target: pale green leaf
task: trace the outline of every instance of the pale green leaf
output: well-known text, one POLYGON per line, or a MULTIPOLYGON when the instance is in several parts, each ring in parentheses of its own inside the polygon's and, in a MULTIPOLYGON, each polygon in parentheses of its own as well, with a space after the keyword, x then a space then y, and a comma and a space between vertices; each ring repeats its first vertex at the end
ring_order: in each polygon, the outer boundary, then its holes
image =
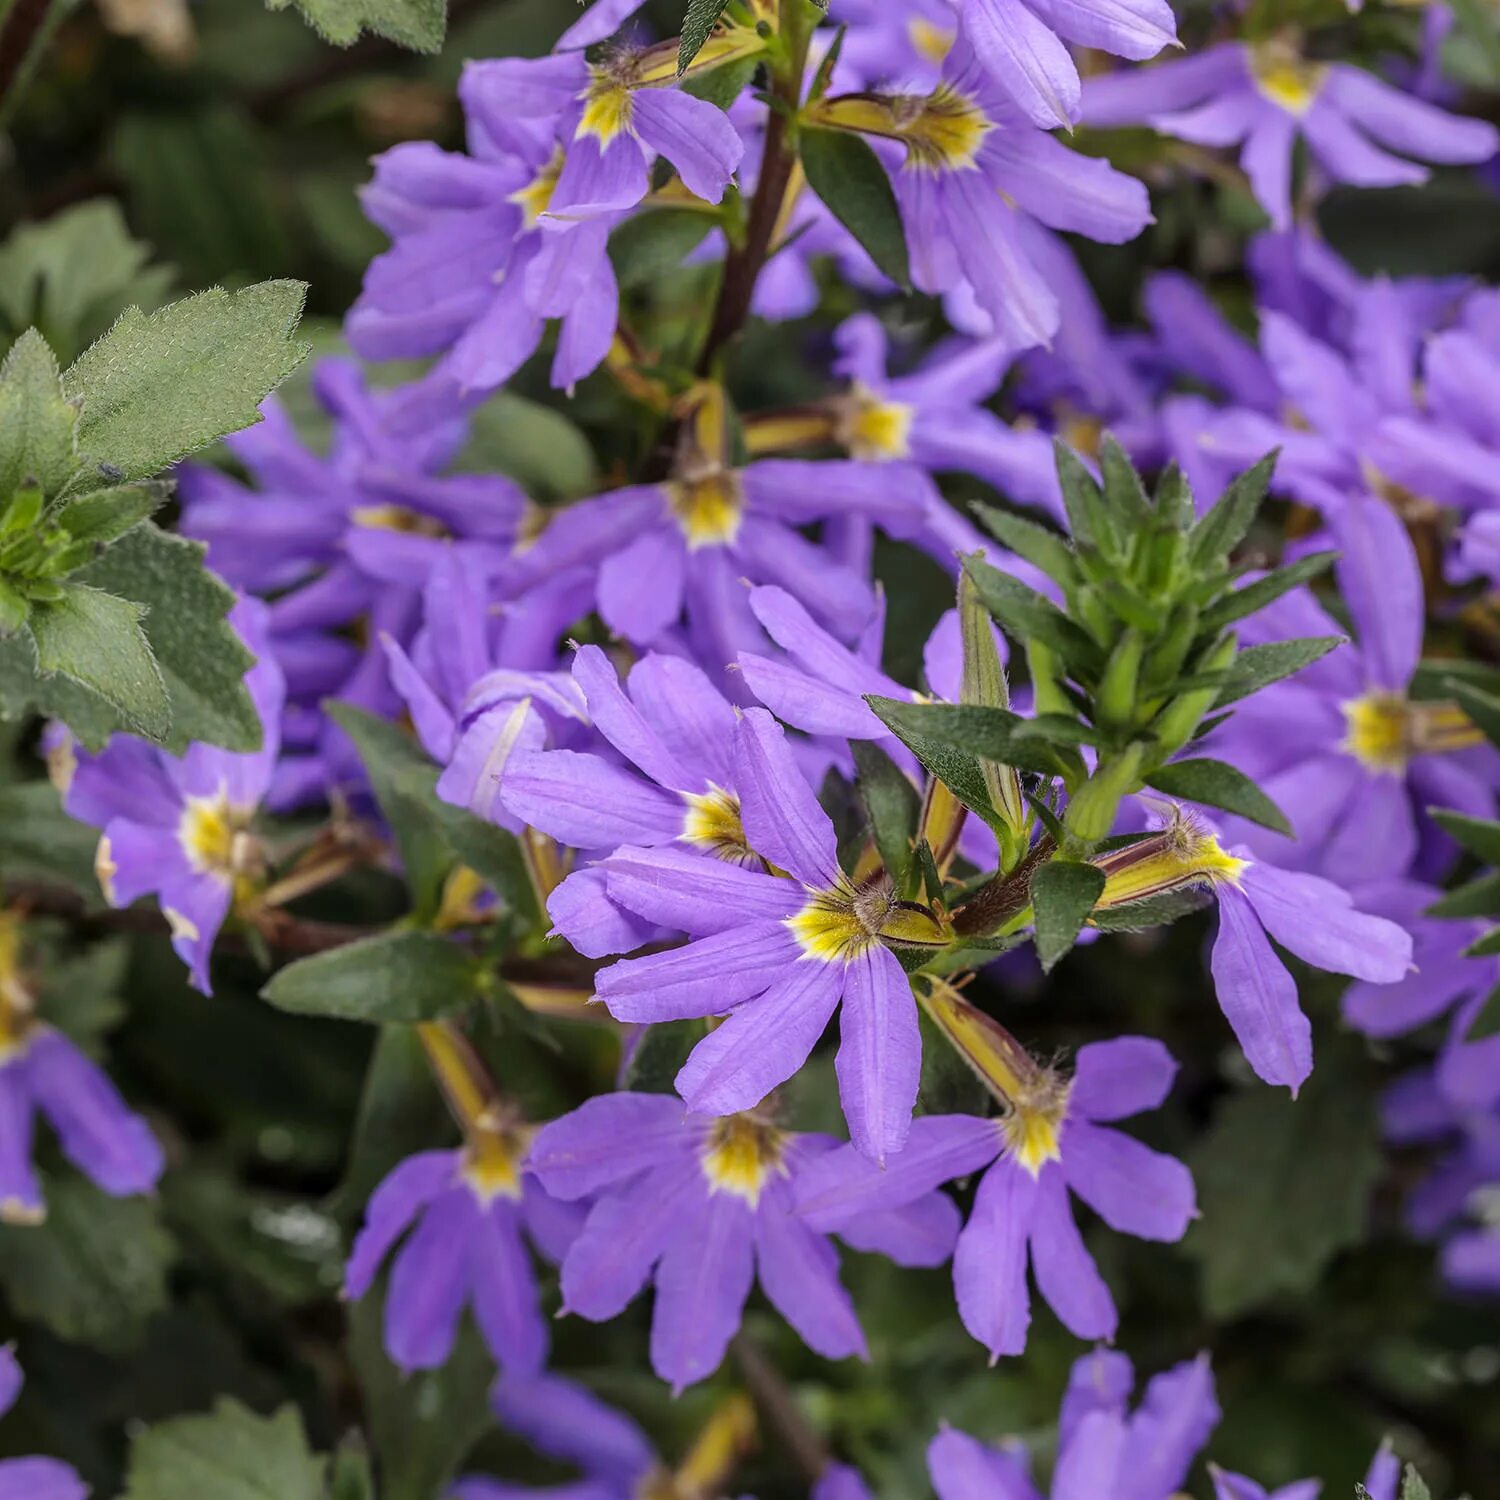
POLYGON ((75 440, 78 410, 65 399, 56 361, 48 345, 37 331, 31 328, 16 341, 0 366, 0 506, 24 483, 34 480, 46 498, 57 494, 80 466, 75 440))
POLYGON ((1075 944, 1106 883, 1105 872, 1092 864, 1054 859, 1036 869, 1029 883, 1034 915, 1036 950, 1044 970, 1050 970, 1075 944))
POLYGON ((430 53, 440 50, 446 33, 447 11, 446 0, 266 0, 273 10, 285 9, 293 2, 309 23, 325 40, 340 46, 350 45, 366 30, 412 50, 430 53))
POLYGON ((854 133, 807 127, 799 133, 800 155, 810 188, 867 252, 877 267, 900 287, 909 285, 909 261, 904 227, 887 172, 868 143, 854 133))
POLYGON ((466 1006, 478 993, 478 970, 474 959, 452 940, 431 932, 402 929, 365 939, 299 960, 278 971, 261 993, 276 1007, 290 1012, 374 1023, 413 1023, 433 1019, 466 1006))
POLYGON ((1169 795, 1236 814, 1287 836, 1293 836, 1291 824, 1274 802, 1256 783, 1235 767, 1213 759, 1204 758, 1177 762, 1160 768, 1146 776, 1146 784, 1169 795))
POLYGON ((93 460, 110 464, 128 479, 144 478, 220 437, 256 423, 263 398, 303 359, 308 347, 292 337, 306 296, 304 283, 274 280, 231 293, 215 287, 147 315, 132 307, 63 374, 64 392, 82 405, 77 431, 80 448, 93 460))

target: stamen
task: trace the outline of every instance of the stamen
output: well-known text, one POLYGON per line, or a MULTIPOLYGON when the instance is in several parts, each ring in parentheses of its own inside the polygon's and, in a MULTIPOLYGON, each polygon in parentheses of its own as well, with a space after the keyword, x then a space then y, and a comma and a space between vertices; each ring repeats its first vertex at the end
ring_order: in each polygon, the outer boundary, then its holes
POLYGON ((703 850, 717 858, 736 865, 764 869, 764 862, 750 849, 741 819, 739 799, 733 794, 711 783, 708 792, 700 794, 681 793, 686 806, 681 840, 703 850))
POLYGON ((1327 66, 1305 60, 1290 42, 1279 38, 1251 48, 1250 68, 1253 81, 1264 97, 1295 116, 1305 115, 1315 101, 1328 72, 1327 66))
POLYGON ((1402 775, 1413 756, 1456 751, 1483 744, 1483 735, 1456 704, 1449 702, 1416 702, 1400 694, 1375 691, 1342 703, 1347 729, 1341 747, 1373 772, 1402 775))
POLYGON ((882 400, 866 387, 857 383, 843 403, 837 438, 855 460, 875 462, 906 458, 910 455, 909 438, 915 410, 907 404, 882 400))
POLYGON ((705 546, 731 544, 738 534, 743 512, 743 493, 737 476, 732 471, 716 469, 697 477, 670 481, 666 486, 669 506, 692 551, 705 546))
POLYGON ((703 1170, 713 1192, 725 1192, 744 1199, 752 1208, 756 1206, 765 1184, 773 1174, 786 1172, 783 1157, 785 1134, 754 1114, 737 1114, 716 1121, 702 1158, 703 1170))

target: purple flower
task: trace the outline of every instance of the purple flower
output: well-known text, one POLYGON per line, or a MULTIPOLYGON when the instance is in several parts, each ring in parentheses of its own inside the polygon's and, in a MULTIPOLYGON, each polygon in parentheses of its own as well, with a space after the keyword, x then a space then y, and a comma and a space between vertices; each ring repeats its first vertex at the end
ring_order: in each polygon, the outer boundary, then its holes
POLYGON ((1400 1036, 1445 1015, 1452 1015, 1448 1035, 1437 1059, 1437 1082, 1456 1105, 1482 1110, 1500 1104, 1500 1037, 1490 1036, 1471 1041, 1468 1036, 1500 974, 1494 957, 1469 957, 1462 951, 1485 931, 1485 923, 1433 918, 1423 914, 1443 893, 1413 881, 1399 880, 1354 888, 1359 908, 1398 923, 1413 936, 1412 969, 1394 984, 1376 985, 1359 980, 1346 990, 1341 1000, 1343 1018, 1366 1035, 1381 1038, 1400 1036))
POLYGON ((502 773, 512 756, 547 745, 569 745, 587 740, 591 734, 583 697, 569 673, 555 669, 558 635, 577 614, 577 577, 564 577, 497 611, 491 608, 486 569, 478 558, 462 549, 449 549, 435 563, 423 593, 424 623, 408 650, 389 635, 381 638, 393 685, 404 701, 423 747, 444 769, 436 785, 440 797, 516 832, 521 825, 507 815, 499 796, 502 773))
MULTIPOLYGON (((739 793, 742 825, 750 847, 789 879, 670 849, 623 849, 603 864, 610 899, 650 921, 687 933, 692 940, 682 948, 616 963, 596 976, 596 994, 619 1021, 645 1022, 729 1014, 695 1049, 677 1077, 677 1087, 692 1110, 720 1116, 752 1108, 800 1068, 842 1002, 836 1069, 845 1116, 857 1148, 876 1160, 901 1148, 910 1120, 920 1072, 920 1041, 915 1004, 901 964, 880 938, 889 923, 913 923, 884 879, 857 888, 837 865, 835 828, 798 772, 782 731, 764 710, 749 709, 736 729, 733 782, 739 793)), ((930 916, 921 915, 929 937, 937 932, 930 916)))
POLYGON ((372 1195, 346 1269, 345 1293, 355 1300, 368 1293, 383 1262, 414 1223, 415 1228, 394 1256, 385 1306, 385 1345, 393 1361, 404 1370, 440 1367, 450 1354, 462 1310, 469 1305, 494 1358, 508 1371, 537 1372, 545 1362, 549 1342, 535 1275, 523 1233, 548 1260, 560 1262, 579 1227, 580 1217, 572 1206, 558 1201, 541 1184, 522 1129, 497 1122, 480 1122, 464 1149, 426 1151, 407 1158, 388 1175, 372 1195))
POLYGON ((39 1112, 54 1129, 64 1156, 111 1196, 128 1196, 151 1191, 165 1165, 162 1150, 145 1121, 129 1109, 103 1070, 63 1034, 38 1019, 22 961, 23 927, 18 917, 0 913, 0 1222, 35 1225, 46 1217, 45 1203, 32 1161, 35 1118, 39 1112))
MULTIPOLYGON (((1480 733, 1453 703, 1414 700, 1407 690, 1420 659, 1425 621, 1425 593, 1415 550, 1402 522, 1389 506, 1372 498, 1350 498, 1332 522, 1333 537, 1341 549, 1336 575, 1358 635, 1357 645, 1340 648, 1296 676, 1256 694, 1214 739, 1220 753, 1256 780, 1287 813, 1298 835, 1294 843, 1239 819, 1227 826, 1254 850, 1295 868, 1311 870, 1343 885, 1403 876, 1415 867, 1436 879, 1451 862, 1452 846, 1424 816, 1433 804, 1480 817, 1492 816, 1497 760, 1480 733)), ((1320 611, 1306 591, 1285 597, 1246 625, 1245 641, 1337 633, 1340 625, 1320 611)))
MULTIPOLYGON (((584 645, 573 660, 573 678, 596 732, 627 764, 605 755, 564 749, 520 750, 510 756, 501 781, 500 798, 510 816, 578 850, 609 854, 625 844, 655 849, 677 846, 761 872, 767 866, 747 843, 735 787, 733 749, 737 713, 696 665, 677 657, 648 654, 631 669, 627 693, 601 648, 584 645)), ((638 947, 657 931, 656 924, 640 922, 609 900, 604 867, 588 862, 572 872, 552 893, 547 906, 558 930, 585 956, 600 957, 638 947)))
POLYGON ((959 1237, 954 1257, 955 1292, 963 1325, 996 1357, 1023 1352, 1030 1318, 1027 1260, 1042 1294, 1065 1325, 1082 1338, 1112 1338, 1118 1322, 1113 1299, 1078 1231, 1069 1202, 1071 1190, 1117 1231, 1156 1241, 1177 1241, 1196 1213, 1195 1192, 1188 1168, 1104 1124, 1159 1106, 1169 1091, 1177 1066, 1160 1042, 1130 1036, 1080 1048, 1071 1080, 1036 1064, 996 1027, 995 1039, 975 1061, 1008 1102, 1001 1117, 925 1116, 913 1121, 905 1148, 879 1168, 847 1147, 812 1164, 799 1187, 798 1207, 814 1228, 834 1231, 852 1215, 900 1208, 948 1181, 984 1170, 968 1222, 959 1237))
MULTIPOLYGON (((1313 1479, 1297 1481, 1272 1491, 1245 1476, 1224 1471, 1215 1465, 1209 1465, 1213 1481, 1215 1500, 1318 1500, 1323 1488, 1321 1481, 1313 1479)), ((1363 1481, 1369 1500, 1397 1500, 1397 1488, 1401 1473, 1399 1461, 1389 1447, 1382 1447, 1374 1457, 1363 1481)))
MULTIPOLYGON (((1135 1376, 1125 1355, 1101 1350, 1074 1363, 1060 1412, 1058 1450, 1050 1491, 1051 1500, 1164 1500, 1181 1491, 1190 1467, 1221 1417, 1206 1355, 1153 1376, 1136 1411, 1130 1413, 1128 1403, 1135 1376)), ((928 1465, 939 1500, 1041 1500, 1041 1492, 1030 1477, 1024 1449, 1014 1444, 995 1449, 954 1428, 936 1436, 928 1447, 928 1465)))
POLYGON ((1021 225, 1029 215, 1052 227, 1111 244, 1132 239, 1151 219, 1145 186, 1098 159, 1079 156, 1036 127, 986 79, 970 38, 963 35, 945 60, 938 88, 925 96, 870 94, 830 96, 807 107, 810 122, 863 133, 894 143, 883 149, 907 232, 913 282, 922 290, 942 295, 965 285, 991 321, 992 331, 1017 350, 1048 342, 1060 324, 1059 299, 1027 248, 1021 225))
POLYGON ((1440 1267, 1445 1280, 1458 1291, 1490 1295, 1500 1292, 1500 1228, 1495 1225, 1491 1204, 1500 1185, 1500 1112, 1493 1107, 1478 1110, 1454 1100, 1443 1087, 1436 1068, 1411 1071, 1388 1090, 1381 1107, 1386 1140, 1399 1145, 1437 1145, 1443 1150, 1425 1178, 1412 1192, 1405 1210, 1411 1232, 1423 1240, 1442 1240, 1440 1267))
POLYGON ((1308 61, 1288 41, 1275 39, 1255 46, 1237 42, 1224 43, 1187 58, 1089 80, 1082 92, 1083 117, 1092 128, 1147 124, 1164 134, 1205 146, 1240 146, 1240 160, 1258 200, 1278 230, 1290 227, 1292 148, 1299 134, 1329 180, 1363 186, 1388 186, 1426 182, 1429 172, 1418 162, 1482 163, 1495 153, 1500 137, 1487 122, 1459 118, 1388 85, 1361 67, 1308 61))
POLYGON ((193 986, 209 994, 209 959, 214 941, 233 904, 252 895, 263 872, 263 856, 250 827, 276 768, 285 680, 269 648, 267 610, 258 600, 241 599, 228 618, 258 658, 244 681, 262 721, 263 744, 259 752, 233 753, 208 744, 194 744, 179 758, 125 735, 116 735, 98 755, 83 752, 69 739, 53 734, 49 760, 69 814, 102 830, 95 866, 104 894, 113 906, 127 906, 146 893, 155 894, 171 927, 173 948, 188 966, 193 986))
POLYGON ((825 549, 800 534, 798 528, 837 516, 866 516, 897 535, 907 535, 924 522, 932 480, 911 463, 865 464, 853 461, 764 460, 735 471, 712 463, 661 484, 628 486, 556 512, 537 542, 515 553, 504 579, 511 593, 526 590, 565 571, 586 568, 593 575, 596 607, 608 627, 641 649, 682 644, 712 671, 728 664, 742 647, 755 647, 764 639, 750 614, 741 580, 778 584, 808 603, 820 620, 843 639, 851 639, 867 624, 875 610, 874 593, 864 575, 835 561, 825 549))
POLYGON ((435 564, 452 550, 472 551, 488 572, 498 566, 518 534, 528 503, 519 488, 505 476, 446 473, 467 435, 464 419, 422 387, 371 393, 358 367, 348 360, 324 360, 314 373, 314 391, 335 425, 327 457, 309 451, 275 401, 267 403, 263 424, 229 440, 229 446, 258 483, 253 491, 218 470, 192 465, 181 471, 185 532, 209 542, 211 563, 236 587, 276 597, 269 606, 271 642, 287 678, 286 750, 268 800, 277 808, 323 796, 330 782, 351 781, 361 774, 355 753, 319 708, 330 696, 382 714, 396 711, 377 637, 387 634, 407 642, 417 622, 421 587, 435 564), (362 651, 345 632, 354 622, 368 622, 371 645, 362 651))
POLYGON ((1412 938, 1395 923, 1357 910, 1347 892, 1331 882, 1308 874, 1282 870, 1255 858, 1244 845, 1226 851, 1207 825, 1177 809, 1163 832, 1097 861, 1108 877, 1099 905, 1108 908, 1190 886, 1209 890, 1218 904, 1219 923, 1210 961, 1218 1000, 1254 1072, 1265 1081, 1297 1090, 1312 1070, 1311 1028, 1299 1005, 1296 984, 1271 947, 1268 936, 1310 965, 1377 984, 1395 983, 1406 974, 1411 962, 1412 938))
MULTIPOLYGON (((85 1500, 90 1491, 73 1468, 56 1459, 44 1457, 21 1457, 0 1460, 0 1500, 85 1500)), ((23 1384, 22 1373, 10 1346, 0 1346, 0 1415, 7 1413, 14 1405, 23 1384)))
MULTIPOLYGON (((586 1223, 562 1264, 564 1309, 598 1322, 614 1317, 652 1280, 656 1293, 651 1336, 652 1367, 678 1391, 715 1371, 740 1323, 744 1303, 757 1277, 767 1297, 810 1347, 825 1358, 865 1357, 865 1343, 852 1304, 838 1279, 837 1253, 827 1239, 792 1213, 792 1202, 806 1173, 837 1147, 827 1136, 788 1134, 757 1114, 735 1114, 717 1119, 685 1113, 681 1102, 668 1095, 621 1093, 596 1097, 540 1131, 532 1151, 533 1167, 550 1193, 568 1200, 595 1198, 586 1223)), ((951 1251, 958 1218, 950 1203, 931 1193, 901 1205, 903 1212, 877 1213, 840 1231, 855 1248, 881 1251, 905 1265, 940 1265, 951 1251)))

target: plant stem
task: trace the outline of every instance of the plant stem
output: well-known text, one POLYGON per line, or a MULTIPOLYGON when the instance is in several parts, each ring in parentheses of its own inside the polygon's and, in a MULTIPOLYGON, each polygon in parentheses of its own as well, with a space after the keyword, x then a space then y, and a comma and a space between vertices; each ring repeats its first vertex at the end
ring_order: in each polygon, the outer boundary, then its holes
POLYGON ((731 1346, 748 1388, 766 1426, 774 1432, 809 1483, 816 1482, 832 1459, 821 1439, 808 1423, 796 1400, 779 1373, 758 1347, 744 1332, 735 1335, 731 1346))
POLYGON ((984 937, 993 934, 1006 922, 1024 911, 1031 901, 1029 884, 1032 873, 1055 854, 1056 846, 1050 835, 1043 834, 1020 864, 1009 874, 998 876, 977 892, 974 897, 956 912, 953 919, 954 932, 960 937, 984 937))
POLYGON ((788 44, 787 63, 773 71, 769 113, 759 176, 747 221, 744 242, 729 251, 710 330, 696 368, 700 375, 709 373, 726 345, 738 335, 748 318, 758 277, 769 255, 797 160, 790 125, 801 101, 808 50, 817 17, 808 25, 808 0, 780 0, 781 31, 788 44))

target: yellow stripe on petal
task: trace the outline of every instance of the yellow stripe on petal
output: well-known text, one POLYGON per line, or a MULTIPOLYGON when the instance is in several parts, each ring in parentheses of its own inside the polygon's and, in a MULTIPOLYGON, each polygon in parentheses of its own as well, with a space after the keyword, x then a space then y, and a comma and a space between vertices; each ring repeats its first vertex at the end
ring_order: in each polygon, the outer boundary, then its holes
POLYGON ((604 73, 598 71, 587 93, 584 111, 576 132, 577 139, 593 135, 605 148, 621 134, 629 131, 633 115, 633 95, 629 87, 604 73))

